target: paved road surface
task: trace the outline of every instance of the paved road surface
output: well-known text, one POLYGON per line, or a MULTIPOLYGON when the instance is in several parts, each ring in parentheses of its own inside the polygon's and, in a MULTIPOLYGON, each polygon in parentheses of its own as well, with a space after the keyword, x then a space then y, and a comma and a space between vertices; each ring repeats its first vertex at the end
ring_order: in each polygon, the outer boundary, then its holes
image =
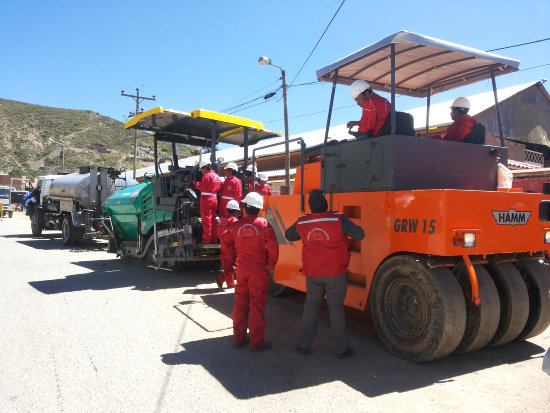
POLYGON ((234 299, 231 291, 219 292, 214 282, 215 272, 209 267, 192 265, 178 273, 127 266, 105 252, 104 242, 64 249, 58 233, 37 239, 31 237, 29 220, 19 212, 13 218, 0 221, 0 349, 0 412, 7 412, 334 412, 550 412, 550 377, 541 371, 542 357, 550 342, 550 329, 534 339, 418 365, 406 362, 387 353, 378 339, 366 314, 353 310, 347 312, 351 343, 356 351, 355 357, 337 360, 330 354, 328 313, 323 310, 319 333, 309 357, 300 356, 293 351, 304 297, 303 293, 293 292, 281 298, 270 298, 267 310, 268 335, 274 346, 270 352, 252 354, 246 349, 233 350, 231 338, 231 312, 234 299))

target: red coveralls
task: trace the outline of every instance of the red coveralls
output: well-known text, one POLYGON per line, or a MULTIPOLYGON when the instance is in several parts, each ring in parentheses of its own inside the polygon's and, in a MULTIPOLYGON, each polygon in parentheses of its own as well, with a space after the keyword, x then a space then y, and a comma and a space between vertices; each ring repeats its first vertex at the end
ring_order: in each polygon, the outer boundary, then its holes
POLYGON ((435 137, 440 139, 454 141, 463 141, 466 136, 470 133, 473 126, 476 122, 475 118, 467 114, 463 114, 449 126, 445 134, 435 137))
POLYGON ((391 112, 391 104, 384 98, 373 92, 370 96, 370 98, 365 98, 363 105, 363 113, 358 125, 358 132, 368 132, 372 130, 374 137, 377 137, 388 116, 391 112))
POLYGON ((345 273, 350 259, 350 254, 348 248, 348 237, 342 233, 342 229, 341 214, 329 212, 315 213, 301 216, 297 221, 296 229, 302 240, 303 244, 302 254, 304 274, 309 277, 322 276, 336 276, 345 273))
POLYGON ((234 278, 236 254, 232 237, 230 233, 231 227, 238 219, 230 214, 225 217, 221 218, 217 229, 218 233, 218 237, 220 240, 221 257, 221 262, 223 273, 218 276, 218 280, 223 284, 224 280, 229 288, 235 286, 234 278))
POLYGON ((226 207, 227 203, 231 200, 235 200, 239 202, 242 200, 242 184, 239 178, 235 176, 230 176, 232 177, 226 179, 222 184, 219 194, 220 194, 220 198, 219 213, 220 217, 224 217, 228 215, 226 207))
POLYGON ((263 196, 270 195, 272 195, 272 192, 268 184, 264 184, 263 186, 256 182, 254 186, 254 192, 256 192, 263 196))
POLYGON ((267 294, 269 283, 269 275, 265 266, 273 270, 278 260, 279 246, 273 229, 266 219, 251 215, 238 220, 232 227, 230 231, 237 254, 236 266, 237 270, 237 283, 235 291, 235 303, 233 311, 233 339, 235 344, 243 342, 246 338, 247 324, 249 328, 251 350, 265 347, 265 308, 267 301, 267 294))
POLYGON ((221 186, 221 182, 219 177, 214 170, 210 170, 205 174, 204 174, 200 182, 195 181, 193 182, 197 189, 201 191, 200 208, 203 232, 202 239, 203 243, 217 243, 217 233, 216 229, 217 225, 216 221, 217 199, 217 194, 219 191, 221 186))

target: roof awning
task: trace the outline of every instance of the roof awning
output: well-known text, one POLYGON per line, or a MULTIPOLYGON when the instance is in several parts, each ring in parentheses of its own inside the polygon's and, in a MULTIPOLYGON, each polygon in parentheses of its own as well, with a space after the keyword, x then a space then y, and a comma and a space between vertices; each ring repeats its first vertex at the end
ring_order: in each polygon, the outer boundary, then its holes
POLYGON ((153 132, 158 140, 201 146, 209 146, 212 139, 213 125, 216 135, 215 139, 219 142, 243 146, 246 132, 248 135, 248 145, 253 144, 267 138, 282 136, 280 132, 275 132, 263 129, 263 124, 259 122, 224 114, 199 109, 191 112, 183 112, 170 109, 165 110, 161 107, 157 107, 134 117, 125 124, 125 129, 133 128, 153 132))
POLYGON ((317 71, 318 81, 332 82, 337 69, 338 71, 338 84, 349 85, 359 79, 369 82, 372 88, 380 91, 391 92, 391 44, 395 45, 395 61, 396 93, 409 96, 420 97, 428 96, 429 88, 432 95, 490 78, 492 73, 497 76, 519 70, 519 61, 468 47, 405 31, 401 31, 354 53, 317 71))

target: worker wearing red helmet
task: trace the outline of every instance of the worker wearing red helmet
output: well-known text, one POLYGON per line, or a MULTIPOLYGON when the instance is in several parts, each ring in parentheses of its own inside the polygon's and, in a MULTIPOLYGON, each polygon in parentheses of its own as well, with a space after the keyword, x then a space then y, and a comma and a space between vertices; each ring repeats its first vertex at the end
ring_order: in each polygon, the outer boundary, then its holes
POLYGON ((375 93, 372 89, 369 83, 363 80, 357 80, 351 84, 351 93, 352 97, 363 110, 360 121, 350 121, 346 124, 348 128, 358 126, 358 133, 366 133, 374 137, 379 136, 381 130, 391 112, 391 105, 388 100, 375 93))
POLYGON ((450 108, 451 110, 451 118, 453 122, 447 129, 446 133, 438 136, 434 136, 433 138, 438 139, 461 142, 469 135, 476 121, 475 117, 468 115, 468 112, 470 108, 470 103, 468 99, 460 96, 459 98, 455 99, 450 108))
POLYGON ((201 161, 199 164, 199 168, 203 175, 200 182, 194 181, 192 182, 198 190, 201 191, 200 206, 203 233, 202 238, 203 243, 217 243, 217 232, 216 228, 217 224, 216 219, 217 203, 217 194, 221 187, 221 182, 219 177, 215 171, 211 169, 211 164, 206 161, 201 161))
POLYGON ((353 351, 349 345, 345 325, 344 302, 347 291, 346 269, 349 263, 350 255, 348 249, 348 236, 355 240, 361 240, 365 237, 363 229, 339 213, 327 212, 328 205, 323 193, 319 189, 310 192, 308 203, 312 213, 301 216, 285 233, 286 239, 290 241, 302 240, 302 249, 303 271, 306 277, 306 288, 307 292, 298 340, 297 351, 303 355, 309 354, 311 344, 317 332, 318 314, 325 295, 329 309, 333 350, 338 358, 345 358, 352 355, 353 351))
POLYGON ((226 283, 228 288, 234 287, 236 253, 230 233, 231 228, 234 223, 237 222, 240 211, 240 204, 235 200, 230 200, 227 204, 227 215, 221 218, 217 227, 218 235, 220 242, 220 256, 223 273, 217 276, 216 282, 219 288, 223 289, 224 282, 226 283))
POLYGON ((233 340, 235 349, 242 347, 250 341, 250 347, 252 351, 259 351, 271 348, 271 343, 265 340, 265 318, 264 318, 269 282, 278 259, 279 247, 273 228, 267 220, 258 216, 259 211, 263 208, 263 197, 257 193, 251 191, 243 200, 246 216, 235 222, 229 231, 237 254, 236 266, 237 272, 237 284, 235 288, 235 302, 233 312, 233 340), (250 339, 245 335, 248 327, 250 339))
POLYGON ((232 200, 239 202, 242 200, 242 185, 241 180, 237 177, 238 169, 237 163, 229 162, 224 169, 225 180, 222 184, 220 189, 219 214, 221 218, 227 216, 228 212, 225 206, 232 200))

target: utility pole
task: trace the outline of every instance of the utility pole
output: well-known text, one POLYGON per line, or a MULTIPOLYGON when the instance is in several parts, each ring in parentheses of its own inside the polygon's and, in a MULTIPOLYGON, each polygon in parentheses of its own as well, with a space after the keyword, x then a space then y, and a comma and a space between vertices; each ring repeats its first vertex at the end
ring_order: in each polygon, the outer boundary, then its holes
MULTIPOLYGON (((139 104, 144 100, 150 100, 155 101, 156 99, 155 94, 151 97, 146 97, 140 96, 139 92, 139 88, 136 88, 136 95, 125 94, 123 89, 121 92, 121 96, 130 97, 136 101, 136 108, 135 112, 130 112, 130 116, 136 116, 143 112, 143 108, 140 113, 139 104)), ((134 157, 133 176, 134 180, 136 177, 137 152, 137 129, 135 129, 134 144, 134 157)))

